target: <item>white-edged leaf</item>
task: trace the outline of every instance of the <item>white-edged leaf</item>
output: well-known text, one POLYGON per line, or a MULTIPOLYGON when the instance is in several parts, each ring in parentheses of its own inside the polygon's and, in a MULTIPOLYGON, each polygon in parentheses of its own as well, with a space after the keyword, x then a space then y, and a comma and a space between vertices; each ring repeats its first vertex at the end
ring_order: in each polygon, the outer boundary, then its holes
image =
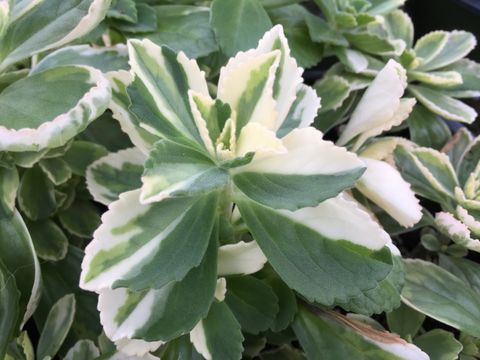
POLYGON ((409 71, 408 73, 410 80, 416 80, 420 82, 425 84, 443 88, 449 88, 463 83, 462 77, 460 73, 453 71, 433 71, 429 72, 415 71, 409 71))
POLYGON ((419 64, 427 63, 436 57, 442 50, 445 46, 447 42, 449 37, 449 33, 445 31, 433 31, 425 35, 418 39, 414 47, 415 54, 420 60, 419 64))
POLYGON ((392 38, 397 39, 401 39, 407 44, 407 48, 411 48, 413 43, 414 34, 414 30, 412 21, 408 14, 401 10, 397 9, 385 15, 385 24, 389 33, 392 38))
POLYGON ((137 116, 140 126, 155 135, 186 141, 201 141, 200 136, 191 112, 187 89, 190 89, 207 96, 208 90, 204 72, 200 71, 196 62, 187 58, 183 52, 177 54, 166 47, 159 47, 149 40, 129 40, 128 44, 129 60, 134 78, 127 90, 132 103, 130 110, 137 116))
POLYGON ((338 75, 329 75, 316 82, 314 85, 315 90, 321 99, 322 106, 320 112, 321 113, 326 112, 332 110, 337 110, 349 96, 351 91, 350 83, 343 77, 338 75))
POLYGON ((167 199, 161 202, 143 205, 139 201, 140 189, 121 194, 118 200, 110 204, 109 209, 102 217, 102 224, 94 234, 94 240, 87 246, 85 257, 82 266, 81 287, 88 290, 98 291, 103 289, 127 286, 133 290, 161 287, 172 281, 181 280, 192 267, 198 266, 208 245, 214 222, 217 194, 213 193, 195 198, 181 198, 167 199))
POLYGON ((66 256, 68 248, 68 239, 60 227, 51 220, 46 220, 42 221, 28 221, 27 226, 33 242, 37 256, 45 260, 52 261, 57 261, 62 259, 66 256))
POLYGON ((61 146, 87 127, 87 125, 105 111, 111 96, 111 90, 108 80, 97 69, 75 66, 70 66, 50 69, 40 73, 27 77, 16 82, 4 90, 0 95, 0 106, 3 110, 2 117, 0 121, 0 135, 1 141, 0 150, 7 151, 36 151, 46 148, 52 148, 61 146), (46 102, 50 106, 45 106, 46 102))
POLYGON ((121 193, 139 188, 141 185, 141 176, 143 172, 143 167, 146 157, 141 151, 136 148, 131 148, 112 153, 97 160, 89 165, 86 172, 87 187, 95 200, 103 204, 108 205, 117 199, 121 193))
POLYGON ((14 166, 12 167, 0 167, 0 217, 8 217, 12 215, 14 211, 15 207, 15 201, 17 197, 17 192, 19 185, 19 175, 17 170, 14 166))
MULTIPOLYGON (((460 208, 464 211, 463 216, 459 216, 460 220, 450 213, 446 212, 438 212, 435 216, 435 224, 441 232, 455 242, 455 243, 477 252, 480 252, 480 240, 473 238, 470 229, 465 222, 468 223, 469 217, 472 221, 476 221, 462 208, 460 208)), ((479 230, 477 223, 477 231, 479 230)))
POLYGON ((257 242, 273 267, 288 285, 309 299, 328 305, 338 302, 343 303, 367 290, 372 288, 385 278, 392 268, 391 252, 384 246, 391 242, 388 234, 364 211, 354 202, 346 199, 342 194, 337 197, 325 201, 315 208, 304 208, 293 212, 285 210, 277 210, 263 206, 246 198, 236 200, 241 214, 257 242))
POLYGON ((81 65, 93 67, 105 73, 112 71, 127 70, 128 66, 127 52, 126 45, 119 44, 112 47, 92 47, 88 45, 76 45, 64 47, 53 52, 46 56, 37 64, 33 68, 30 72, 30 75, 40 72, 53 67, 72 65, 81 65))
POLYGON ((356 185, 357 189, 367 197, 383 209, 404 227, 410 227, 417 223, 422 217, 422 208, 419 204, 419 200, 415 196, 408 183, 403 179, 398 171, 388 163, 377 160, 365 158, 360 158, 366 165, 366 170, 356 185))
POLYGON ((50 158, 39 160, 39 166, 44 172, 50 180, 56 185, 60 185, 64 183, 70 179, 72 175, 72 171, 66 161, 59 157, 50 158))
POLYGON ((104 17, 111 2, 110 0, 49 0, 40 2, 31 11, 20 17, 9 26, 0 47, 0 68, 3 69, 17 62, 37 53, 59 47, 85 35, 98 25, 104 17))
MULTIPOLYGON (((476 43, 475 36, 469 32, 455 30, 448 33, 448 37, 444 45, 436 48, 440 50, 434 51, 434 55, 423 60, 417 69, 419 70, 428 71, 438 69, 447 66, 464 57, 475 47, 476 43)), ((417 51, 417 56, 423 57, 418 52, 417 51)), ((442 40, 438 42, 441 44, 442 40)), ((421 38, 417 43, 421 41, 421 38)))
MULTIPOLYGON (((111 340, 116 341, 126 338, 131 339, 142 339, 150 342, 159 341, 168 341, 191 331, 198 322, 206 316, 213 300, 216 286, 216 267, 217 239, 212 238, 204 257, 198 267, 193 267, 182 280, 177 282, 173 281, 157 289, 148 289, 141 291, 132 291, 125 288, 118 288, 113 290, 107 289, 99 291, 99 302, 100 318, 106 334, 111 340)), ((166 270, 159 266, 160 270, 166 270)))
POLYGON ((471 107, 462 102, 444 94, 438 90, 421 85, 410 85, 408 89, 418 100, 420 102, 431 111, 445 118, 445 119, 468 123, 469 124, 475 120, 477 116, 477 112, 471 107))
MULTIPOLYGON (((258 150, 249 164, 236 169, 233 178, 234 184, 246 195, 256 201, 268 206, 293 210, 307 206, 315 206, 322 201, 337 195, 346 188, 351 187, 364 171, 363 163, 353 153, 349 153, 345 148, 337 147, 333 143, 322 139, 322 133, 311 127, 300 129, 295 129, 280 140, 286 151, 275 152, 258 150)), ((243 147, 241 138, 237 146, 243 147)), ((262 139, 258 138, 256 142, 260 143, 262 139)))

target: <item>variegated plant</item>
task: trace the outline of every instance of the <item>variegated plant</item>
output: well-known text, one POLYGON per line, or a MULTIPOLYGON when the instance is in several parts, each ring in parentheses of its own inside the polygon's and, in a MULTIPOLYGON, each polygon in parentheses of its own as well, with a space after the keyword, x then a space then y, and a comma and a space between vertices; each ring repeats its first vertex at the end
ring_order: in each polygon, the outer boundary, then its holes
MULTIPOLYGON (((268 320, 251 321, 234 299, 249 286, 268 293, 272 282, 286 285, 310 301, 329 306, 335 305, 369 314, 398 306, 402 275, 399 253, 388 235, 373 219, 369 213, 346 192, 365 171, 365 164, 354 154, 323 139, 320 132, 310 127, 320 103, 314 91, 302 83, 301 70, 291 56, 282 28, 277 26, 266 34, 255 49, 238 53, 220 72, 215 98, 211 97, 204 75, 195 62, 147 40, 131 40, 128 44, 131 71, 112 74, 114 93, 111 108, 137 148, 109 155, 92 164, 87 171, 88 186, 95 199, 110 206, 88 247, 82 266, 81 287, 98 293, 101 320, 107 335, 120 346, 137 353, 144 353, 188 333, 195 349, 207 359, 240 358, 243 338, 240 329, 255 333, 273 326, 272 321, 280 321, 274 295, 268 320), (371 300, 372 296, 392 303, 382 305, 371 300), (219 331, 230 333, 227 340, 219 331)), ((296 305, 281 322, 280 330, 288 326, 295 312, 296 305)))

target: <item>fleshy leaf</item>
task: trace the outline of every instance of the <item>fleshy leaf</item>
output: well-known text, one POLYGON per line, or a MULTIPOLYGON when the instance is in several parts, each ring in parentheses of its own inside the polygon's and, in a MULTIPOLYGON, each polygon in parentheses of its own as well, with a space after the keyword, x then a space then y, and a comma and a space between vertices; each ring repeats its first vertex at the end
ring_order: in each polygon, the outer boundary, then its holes
POLYGON ((123 70, 128 69, 127 48, 120 44, 115 46, 102 48, 92 47, 88 45, 76 45, 64 47, 53 52, 45 57, 31 70, 30 75, 55 67, 71 65, 81 65, 93 67, 105 73, 112 71, 123 70))
POLYGON ((237 243, 224 245, 219 248, 218 259, 218 276, 241 274, 245 275, 252 274, 262 269, 267 260, 265 256, 255 241, 248 242, 248 243, 241 241, 237 243))
POLYGON ((322 353, 326 360, 349 359, 375 360, 379 359, 386 360, 429 360, 428 356, 416 346, 405 341, 397 335, 383 331, 376 330, 369 326, 343 316, 334 312, 321 312, 317 315, 310 312, 305 309, 301 309, 293 325, 294 330, 308 357, 314 359, 317 354, 322 353))
POLYGON ((0 150, 7 151, 36 151, 46 148, 58 147, 63 145, 78 133, 86 128, 88 124, 104 112, 111 97, 111 89, 108 81, 97 69, 74 66, 69 66, 50 69, 40 73, 27 77, 16 82, 4 90, 0 95, 0 106, 3 110, 2 118, 0 124, 0 136, 2 140, 0 150), (45 106, 46 102, 50 106, 45 106))
POLYGON ((268 329, 272 325, 279 310, 278 299, 276 295, 268 284, 252 276, 240 276, 236 277, 229 277, 227 280, 227 286, 228 290, 226 294, 225 301, 242 327, 242 330, 252 334, 257 334, 268 329))
POLYGON ((401 65, 393 60, 390 60, 378 74, 370 86, 366 90, 359 103, 352 114, 349 122, 338 140, 338 144, 344 145, 356 138, 353 149, 357 149, 370 137, 378 135, 394 126, 398 125, 407 118, 415 102, 410 99, 406 99, 400 100, 407 85, 405 71, 401 65))
MULTIPOLYGON (((455 30, 449 33, 446 41, 443 46, 441 46, 429 57, 423 61, 417 69, 425 71, 428 71, 441 68, 451 64, 458 60, 459 60, 466 56, 476 45, 476 40, 474 35, 468 32, 455 30)), ((423 57, 418 52, 417 53, 418 56, 423 57)), ((444 35, 440 37, 443 39, 444 35)), ((442 41, 439 42, 441 45, 442 41)))
POLYGON ((461 280, 444 269, 430 262, 409 259, 404 261, 406 272, 406 282, 402 294, 402 300, 409 306, 441 322, 449 325, 476 337, 480 336, 480 300, 477 294, 465 284, 461 280))
POLYGON ((12 215, 15 208, 15 201, 17 196, 17 192, 19 185, 19 177, 17 169, 14 167, 0 167, 0 218, 4 217, 4 216, 8 217, 12 215))
POLYGON ((104 17, 111 2, 110 0, 50 0, 32 2, 20 12, 24 15, 16 14, 16 19, 9 27, 3 39, 0 48, 0 55, 1 63, 0 68, 4 69, 14 63, 37 53, 59 47, 85 35, 97 26, 104 17), (29 5, 34 5, 29 10, 29 5))
POLYGON ((73 294, 69 294, 64 296, 54 304, 49 313, 41 333, 37 347, 36 354, 38 359, 43 359, 47 357, 53 358, 61 347, 69 331, 73 321, 76 309, 76 302, 73 294))
MULTIPOLYGON (((216 239, 212 239, 203 259, 199 266, 191 269, 181 281, 169 283, 157 289, 150 289, 137 292, 122 288, 100 290, 99 306, 101 321, 108 337, 114 341, 124 338, 139 338, 149 341, 167 341, 191 331, 198 322, 206 316, 214 297, 216 282, 216 256, 217 248, 216 239)), ((166 271, 160 265, 160 270, 166 271)))
POLYGON ((411 140, 417 144, 424 147, 430 147, 439 151, 449 140, 451 135, 450 129, 443 119, 430 111, 421 104, 416 104, 413 110, 407 120, 411 140))
POLYGON ((207 360, 223 359, 228 360, 237 360, 241 358, 243 349, 242 343, 244 339, 241 330, 240 325, 236 320, 234 315, 225 302, 214 302, 211 306, 208 315, 197 324, 190 335, 190 340, 198 352, 207 360), (230 334, 226 338, 225 334, 230 334))
POLYGON ((351 187, 364 171, 363 163, 352 153, 347 152, 344 148, 336 147, 333 143, 323 140, 321 132, 310 127, 302 129, 296 129, 292 131, 281 140, 287 152, 271 153, 263 153, 259 150, 249 164, 236 169, 233 178, 234 184, 251 199, 268 206, 292 210, 307 206, 315 206, 324 200, 334 197, 346 188, 351 187))
POLYGON ((463 348, 462 343, 456 339, 453 333, 440 329, 434 329, 419 336, 414 339, 414 344, 420 348, 430 356, 430 359, 457 359, 463 348))
POLYGON ((17 324, 19 315, 19 308, 18 304, 20 295, 17 289, 14 276, 13 278, 10 272, 0 259, 0 357, 4 358, 10 341, 18 329, 17 324))
POLYGON ((204 73, 199 68, 195 60, 190 60, 181 52, 177 54, 166 47, 159 47, 149 40, 128 40, 129 61, 134 75, 134 80, 127 90, 132 102, 130 109, 137 117, 141 127, 155 135, 162 136, 175 140, 186 142, 201 141, 200 136, 191 112, 188 96, 188 88, 204 95, 208 95, 208 91, 204 73))
POLYGON ((193 148, 174 143, 167 140, 161 140, 155 144, 154 148, 150 153, 145 165, 145 170, 142 177, 142 187, 140 201, 145 204, 159 201, 168 198, 191 196, 195 196, 210 192, 223 187, 228 183, 228 172, 220 168, 207 156, 203 153, 193 148))
POLYGON ((43 221, 27 222, 27 226, 34 244, 37 256, 45 260, 53 261, 57 261, 62 259, 66 256, 68 248, 68 239, 60 227, 50 220, 45 220, 43 221))
POLYGON ((408 89, 418 100, 421 103, 431 111, 445 118, 445 119, 468 123, 469 124, 473 122, 477 116, 476 110, 462 102, 444 94, 437 90, 421 85, 410 85, 408 89))
POLYGON ((338 302, 344 302, 374 287, 387 276, 393 266, 390 251, 383 246, 390 242, 389 237, 369 215, 352 202, 340 195, 336 198, 327 200, 314 208, 305 208, 292 212, 285 210, 275 210, 261 205, 245 198, 238 199, 237 203, 243 218, 272 266, 288 285, 309 299, 328 305, 338 302))
POLYGON ((93 360, 97 359, 100 355, 100 353, 94 342, 90 340, 79 340, 72 348, 71 347, 65 356, 63 360, 93 360))
POLYGON ((215 193, 195 198, 182 198, 168 199, 158 203, 143 205, 139 202, 140 190, 122 193, 118 200, 110 204, 109 211, 102 216, 102 224, 94 234, 94 240, 87 246, 85 258, 82 264, 81 286, 85 289, 97 291, 108 288, 127 286, 133 290, 161 287, 172 281, 180 280, 194 267, 198 266, 208 245, 213 226, 217 197, 215 193))
POLYGON ((410 227, 417 223, 422 217, 422 208, 419 204, 419 200, 415 196, 408 183, 403 179, 398 171, 389 164, 385 162, 366 158, 361 158, 367 167, 365 172, 357 183, 356 187, 367 197, 383 209, 404 227, 410 227))
POLYGON ((103 204, 108 205, 117 199, 121 193, 139 188, 141 185, 141 176, 144 170, 143 165, 146 159, 145 155, 136 148, 128 148, 130 149, 121 150, 115 153, 111 153, 95 161, 87 168, 86 177, 87 185, 90 192, 95 200, 103 204))
POLYGON ((240 51, 252 48, 261 37, 271 26, 271 22, 268 15, 259 0, 213 0, 211 7, 211 23, 215 33, 218 42, 224 54, 231 57, 240 51), (225 16, 228 12, 229 16, 225 16))

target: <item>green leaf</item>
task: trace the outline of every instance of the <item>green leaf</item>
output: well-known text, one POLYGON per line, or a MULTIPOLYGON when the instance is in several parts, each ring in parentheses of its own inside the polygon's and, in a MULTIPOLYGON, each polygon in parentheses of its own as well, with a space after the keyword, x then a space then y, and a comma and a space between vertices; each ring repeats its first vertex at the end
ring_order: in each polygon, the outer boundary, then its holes
POLYGON ((178 338, 168 342, 164 347, 162 353, 162 358, 166 360, 202 360, 204 359, 195 349, 191 343, 188 335, 185 335, 178 338))
POLYGON ((290 287, 309 299, 328 305, 338 302, 346 303, 349 299, 371 289, 387 276, 393 266, 390 253, 386 248, 382 248, 388 237, 370 218, 353 203, 341 197, 324 201, 317 208, 305 208, 292 212, 284 210, 274 210, 244 198, 236 200, 241 214, 257 242, 275 270, 290 287), (358 227, 360 223, 364 225, 362 229, 358 227))
POLYGON ((418 39, 414 47, 416 57, 420 59, 420 64, 427 63, 436 57, 442 50, 445 46, 447 42, 449 37, 449 33, 445 31, 433 31, 425 35, 418 39))
POLYGON ((80 340, 71 348, 69 350, 65 356, 63 360, 93 360, 97 359, 100 355, 100 353, 94 342, 90 340, 80 340))
POLYGON ((107 155, 108 151, 101 145, 97 144, 93 142, 87 141, 75 140, 65 154, 63 158, 68 164, 75 175, 85 176, 88 166, 95 162, 97 160, 107 155))
POLYGON ((15 333, 18 329, 17 325, 19 320, 17 319, 21 316, 19 307, 20 293, 16 288, 15 278, 6 266, 5 266, 0 259, 0 357, 4 360, 8 345, 15 333))
POLYGON ((18 191, 18 202, 20 209, 24 212, 26 216, 32 220, 46 219, 55 213, 57 209, 57 202, 55 196, 54 185, 48 178, 44 172, 37 166, 34 167, 23 172, 18 191))
POLYGON ((450 130, 446 123, 440 118, 420 104, 417 104, 407 119, 411 140, 423 147, 428 147, 439 150, 447 143, 451 136, 450 130))
POLYGON ((139 188, 142 184, 141 177, 144 169, 143 165, 146 159, 145 155, 136 148, 131 148, 108 154, 95 161, 88 166, 86 173, 86 178, 88 189, 95 200, 103 204, 108 205, 113 201, 117 200, 121 193, 139 188))
MULTIPOLYGON (((139 338, 149 341, 168 341, 191 331, 199 321, 206 316, 213 301, 216 284, 216 265, 217 242, 216 234, 210 240, 209 246, 199 266, 192 268, 182 280, 177 282, 173 281, 158 289, 150 289, 137 292, 122 288, 111 290, 107 289, 100 291, 98 307, 100 311, 105 332, 114 341, 127 337, 139 338)), ((160 270, 168 271, 161 266, 160 270)))
POLYGON ((399 334, 402 338, 406 339, 410 339, 414 337, 418 332, 420 330, 421 326, 425 319, 425 315, 413 309, 402 303, 399 307, 386 315, 388 326, 390 331, 399 334))
POLYGON ((351 187, 364 171, 363 165, 355 155, 322 139, 322 134, 313 128, 294 129, 281 140, 286 149, 284 153, 263 154, 258 159, 254 156, 252 162, 242 167, 237 168, 233 176, 233 182, 245 195, 257 202, 270 207, 292 210, 308 206, 315 206, 326 199, 334 197, 346 188, 351 187))
POLYGON ((294 331, 306 353, 308 359, 318 359, 318 354, 322 354, 322 359, 329 360, 347 359, 370 360, 392 360, 409 359, 428 360, 428 356, 417 348, 392 334, 376 330, 368 326, 334 313, 326 313, 322 312, 318 315, 312 313, 303 308, 299 312, 293 326, 294 331))
POLYGON ((308 13, 305 17, 310 36, 313 41, 319 43, 325 43, 333 45, 348 47, 348 42, 343 35, 330 27, 328 23, 321 18, 308 13))
POLYGON ((62 259, 66 256, 68 249, 68 239, 60 227, 50 220, 44 220, 42 221, 27 221, 27 227, 30 233, 38 257, 48 261, 57 261, 62 259))
POLYGON ((132 290, 140 290, 150 288, 159 288, 172 281, 180 280, 194 267, 199 265, 208 246, 215 217, 218 195, 214 193, 194 198, 176 198, 145 205, 139 203, 140 190, 122 193, 119 200, 111 204, 109 210, 102 216, 102 224, 95 233, 94 239, 86 249, 86 256, 82 266, 83 271, 81 285, 84 289, 95 290, 127 286, 132 290))
POLYGON ((10 168, 4 167, 0 167, 0 217, 7 217, 12 216, 13 212, 15 208, 15 201, 17 196, 17 192, 19 185, 19 177, 17 169, 14 166, 10 168))
POLYGON ((54 67, 72 65, 81 65, 93 67, 105 73, 122 69, 126 70, 129 68, 128 63, 126 47, 123 45, 118 45, 111 47, 99 48, 101 47, 92 47, 88 45, 74 45, 61 48, 53 52, 46 56, 31 70, 30 75, 41 72, 54 67))
POLYGON ((101 331, 101 327, 97 309, 97 296, 91 293, 81 290, 78 285, 80 276, 81 264, 84 254, 82 250, 74 246, 70 245, 66 257, 60 261, 52 262, 42 262, 42 269, 43 291, 37 310, 34 315, 34 319, 37 326, 40 330, 44 326, 48 313, 56 301, 68 294, 74 293, 76 301, 76 308, 75 317, 70 332, 65 343, 72 345, 79 339, 87 339, 96 340, 101 331))
POLYGON ((111 2, 112 4, 107 13, 107 17, 120 20, 124 20, 129 22, 134 23, 138 21, 138 16, 137 12, 136 3, 134 0, 116 0, 111 2))
POLYGON ((321 105, 320 114, 332 110, 337 110, 349 96, 351 90, 349 82, 344 78, 340 76, 336 75, 327 76, 322 79, 314 84, 314 87, 318 95, 321 99, 321 105))
POLYGON ((292 53, 293 56, 301 67, 305 68, 309 68, 319 63, 323 56, 324 50, 324 45, 312 42, 306 22, 306 15, 308 14, 305 8, 297 4, 273 9, 269 11, 269 15, 273 23, 283 25, 292 53))
POLYGON ((420 260, 405 260, 406 280, 402 293, 402 300, 409 306, 441 322, 449 325, 476 337, 480 336, 480 300, 477 294, 461 280, 444 269, 432 263, 420 260))
POLYGON ((233 313, 240 324, 243 331, 253 334, 257 334, 268 329, 272 325, 279 310, 278 299, 276 295, 268 284, 252 276, 227 277, 227 291, 225 301, 230 309, 233 313))
POLYGON ((198 196, 219 189, 226 186, 229 180, 229 176, 227 171, 218 167, 207 155, 195 149, 165 140, 161 140, 156 143, 145 164, 145 169, 142 178, 142 187, 140 199, 141 203, 148 203, 160 201, 166 198, 170 198, 192 196, 198 196))
POLYGON ((76 307, 75 297, 72 293, 64 296, 54 304, 49 313, 41 333, 37 347, 36 353, 37 359, 43 359, 46 357, 54 357, 63 343, 69 331, 73 321, 76 307))
POLYGON ((460 101, 448 96, 437 90, 421 85, 410 85, 407 90, 412 94, 427 108, 431 111, 445 118, 445 119, 463 122, 470 124, 474 121, 477 116, 477 113, 474 109, 460 101))
POLYGON ((369 64, 368 59, 362 52, 353 49, 338 47, 333 49, 334 54, 337 56, 340 61, 346 68, 354 73, 361 73, 367 70, 369 64))
POLYGON ((400 256, 392 256, 393 264, 392 269, 385 279, 379 282, 377 286, 369 290, 365 291, 359 296, 354 297, 343 303, 337 303, 344 309, 360 314, 368 315, 377 314, 390 311, 398 307, 401 303, 400 295, 404 282, 404 272, 400 256))
POLYGON ((449 157, 450 161, 458 173, 458 166, 462 157, 469 145, 473 139, 472 135, 469 130, 462 126, 454 135, 450 140, 445 146, 443 150, 449 157))
POLYGON ((463 83, 461 74, 457 72, 453 71, 435 71, 429 72, 413 71, 409 71, 408 73, 410 81, 418 81, 427 85, 443 89, 449 90, 450 88, 463 83))
POLYGON ((134 75, 134 80, 127 90, 132 103, 130 109, 135 115, 143 128, 155 135, 168 138, 174 141, 203 143, 191 111, 188 94, 189 89, 208 97, 207 84, 204 75, 200 70, 195 62, 190 60, 182 53, 177 54, 166 47, 159 47, 149 40, 129 40, 128 44, 130 64, 134 75))
POLYGON ((460 279, 471 288, 475 291, 480 294, 480 265, 475 262, 465 258, 460 258, 448 256, 443 254, 439 254, 439 265, 446 270, 460 279))
POLYGON ((100 224, 100 215, 96 206, 92 202, 80 200, 75 200, 68 208, 58 213, 58 217, 63 227, 70 233, 81 238, 91 238, 94 232, 100 224))
POLYGON ((140 33, 152 32, 156 30, 158 20, 154 8, 145 3, 136 3, 137 16, 137 20, 133 23, 129 21, 121 20, 116 21, 111 25, 122 32, 131 33, 135 34, 140 33))
POLYGON ((258 41, 266 31, 273 26, 266 12, 258 0, 213 0, 211 7, 211 23, 219 45, 223 53, 228 56, 232 56, 241 51, 255 47, 258 41))
POLYGON ((50 69, 19 80, 8 87, 0 95, 0 106, 3 110, 2 114, 0 136, 2 140, 0 150, 17 151, 37 151, 42 149, 61 146, 81 131, 85 129, 87 125, 102 113, 106 108, 111 96, 110 86, 107 79, 96 69, 83 67, 68 66, 50 69), (45 106, 46 102, 50 106, 45 106))
POLYGON ((380 15, 389 13, 404 4, 406 0, 369 0, 370 5, 372 6, 368 8, 368 13, 372 15, 380 15))
POLYGON ((55 185, 59 185, 66 182, 70 179, 72 175, 72 171, 67 163, 63 159, 59 158, 46 158, 48 159, 43 159, 39 161, 39 166, 44 172, 50 180, 55 185))
POLYGON ((13 274, 20 295, 18 303, 19 311, 19 317, 18 321, 21 326, 28 320, 35 310, 39 299, 40 283, 41 277, 39 264, 36 256, 34 247, 28 231, 19 212, 16 209, 12 217, 0 219, 0 251, 3 263, 9 274, 13 274))
POLYGON ((148 39, 161 46, 165 45, 176 51, 183 51, 190 58, 196 58, 205 56, 217 50, 218 47, 213 30, 210 24, 210 9, 197 6, 169 5, 155 6, 158 22, 158 26, 155 33, 147 35, 148 39))
MULTIPOLYGON (((428 57, 421 62, 417 69, 427 71, 438 69, 449 65, 466 56, 476 45, 476 40, 474 35, 468 32, 454 30, 456 31, 449 32, 446 40, 440 41, 437 43, 445 45, 437 47, 435 51, 428 57)), ((442 39, 446 36, 444 35, 440 35, 442 39)), ((417 52, 417 56, 423 56, 417 52)), ((418 44, 420 42, 421 38, 417 43, 418 44)))
POLYGON ((277 297, 278 301, 279 310, 271 326, 271 329, 276 332, 284 330, 290 325, 294 318, 296 314, 297 310, 297 303, 295 295, 293 291, 279 278, 275 276, 270 277, 264 280, 272 289, 277 297))
POLYGON ((214 359, 237 360, 242 359, 242 352, 243 348, 242 344, 243 338, 241 331, 240 326, 236 320, 234 315, 225 302, 220 302, 214 301, 211 306, 208 314, 194 329, 190 335, 190 339, 197 350, 207 359, 214 359), (224 336, 228 333, 228 337, 224 336))
POLYGON ((463 346, 455 337, 452 333, 441 329, 434 329, 415 338, 413 343, 416 345, 428 354, 431 360, 456 360, 463 348, 463 346))
POLYGON ((454 170, 450 162, 448 157, 444 154, 430 148, 420 148, 408 149, 402 145, 398 145, 394 152, 395 162, 401 173, 403 178, 411 184, 414 191, 420 195, 427 198, 440 203, 448 203, 448 199, 454 197, 454 190, 459 184, 454 170))
POLYGON ((22 16, 18 16, 9 27, 2 41, 0 48, 1 70, 16 62, 24 59, 37 53, 59 47, 87 34, 91 30, 97 26, 104 17, 110 4, 110 0, 50 0, 41 2, 29 12, 22 16))
POLYGON ((344 34, 344 35, 351 45, 361 51, 374 55, 386 56, 390 56, 394 55, 396 56, 400 55, 403 51, 405 47, 405 43, 401 40, 390 40, 382 37, 372 32, 364 31, 358 32, 349 32, 344 34))

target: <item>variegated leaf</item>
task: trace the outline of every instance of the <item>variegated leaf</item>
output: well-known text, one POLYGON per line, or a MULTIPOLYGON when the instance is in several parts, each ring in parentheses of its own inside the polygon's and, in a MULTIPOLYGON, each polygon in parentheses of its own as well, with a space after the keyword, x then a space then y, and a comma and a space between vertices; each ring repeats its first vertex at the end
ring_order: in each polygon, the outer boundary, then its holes
POLYGON ((79 132, 85 129, 89 123, 99 116, 106 108, 111 96, 111 89, 108 81, 99 71, 92 68, 71 66, 50 69, 17 81, 6 89, 0 95, 0 106, 3 110, 2 118, 0 122, 0 135, 1 141, 0 150, 7 151, 35 151, 62 146, 79 132), (47 108, 44 103, 50 104, 47 108))
POLYGON ((17 2, 12 11, 11 23, 2 41, 0 48, 0 69, 4 69, 17 62, 37 53, 59 47, 85 35, 97 26, 104 17, 111 2, 110 0, 51 0, 47 1, 17 2))
POLYGON ((102 224, 94 234, 94 240, 86 247, 86 253, 82 266, 81 287, 88 290, 99 291, 103 289, 127 286, 133 290, 141 290, 151 288, 159 288, 171 282, 181 280, 194 267, 198 266, 207 248, 215 218, 218 195, 213 193, 193 198, 181 198, 167 199, 161 202, 143 205, 139 201, 140 189, 122 194, 118 200, 110 204, 109 210, 102 216, 102 224))
POLYGON ((440 91, 423 85, 410 85, 408 91, 417 98, 417 100, 430 110, 448 120, 463 122, 470 124, 476 119, 477 113, 473 108, 458 100, 444 94, 440 91))
POLYGON ((195 149, 166 140, 162 140, 156 143, 145 164, 145 169, 142 179, 142 187, 140 201, 145 204, 160 201, 167 198, 191 196, 196 196, 216 190, 226 186, 229 178, 227 171, 218 167, 210 158, 203 153, 195 149))
POLYGON ((144 169, 143 165, 147 157, 136 148, 131 148, 112 153, 103 157, 90 164, 87 169, 86 176, 87 186, 94 199, 99 202, 108 205, 113 201, 117 200, 120 194, 127 191, 135 190, 141 186, 141 176, 144 169))
MULTIPOLYGON (((168 341, 191 331, 198 322, 206 316, 213 300, 216 284, 216 264, 217 240, 213 236, 200 264, 196 267, 192 268, 181 281, 173 281, 157 289, 148 289, 141 291, 132 291, 126 288, 106 289, 99 291, 99 306, 101 322, 108 337, 114 341, 126 338, 132 339, 139 338, 148 341, 168 341)), ((165 271, 169 270, 157 264, 158 270, 165 271)))
POLYGON ((135 78, 127 90, 132 103, 130 110, 137 116, 140 126, 155 135, 193 144, 202 142, 192 114, 188 97, 188 88, 206 96, 208 95, 208 91, 204 73, 199 68, 196 62, 187 58, 183 52, 177 54, 166 47, 159 47, 149 40, 132 40, 128 41, 129 61, 135 78))
POLYGON ((391 252, 384 246, 391 241, 387 233, 364 211, 356 203, 346 199, 342 194, 335 198, 327 200, 313 208, 304 208, 293 212, 285 210, 277 210, 263 206, 246 198, 237 199, 241 214, 257 242, 273 267, 288 285, 309 299, 328 305, 338 302, 343 303, 367 290, 374 287, 389 274, 392 268, 391 252))
POLYGON ((70 348, 66 355, 65 354, 64 360, 93 360, 97 359, 100 355, 100 353, 94 342, 90 340, 79 340, 74 346, 70 348))
MULTIPOLYGON (((347 152, 344 148, 338 147, 330 142, 323 140, 321 132, 309 127, 302 129, 296 129, 292 131, 281 140, 285 151, 271 152, 258 150, 250 164, 234 169, 233 182, 247 196, 256 201, 268 206, 292 210, 307 206, 315 206, 324 200, 334 197, 346 188, 351 187, 364 171, 363 163, 352 153, 347 152)), ((248 150, 240 138, 238 145, 244 152, 248 150)), ((264 139, 258 138, 255 144, 259 146, 264 139)))
POLYGON ((224 245, 219 248, 218 257, 218 275, 222 276, 238 274, 244 274, 242 275, 252 274, 262 269, 267 260, 267 259, 255 241, 248 242, 248 243, 241 241, 237 243, 224 245))
POLYGON ((0 167, 0 218, 13 216, 12 215, 15 208, 15 203, 17 195, 17 191, 19 186, 19 177, 17 169, 14 166, 9 168, 7 167, 0 167))

